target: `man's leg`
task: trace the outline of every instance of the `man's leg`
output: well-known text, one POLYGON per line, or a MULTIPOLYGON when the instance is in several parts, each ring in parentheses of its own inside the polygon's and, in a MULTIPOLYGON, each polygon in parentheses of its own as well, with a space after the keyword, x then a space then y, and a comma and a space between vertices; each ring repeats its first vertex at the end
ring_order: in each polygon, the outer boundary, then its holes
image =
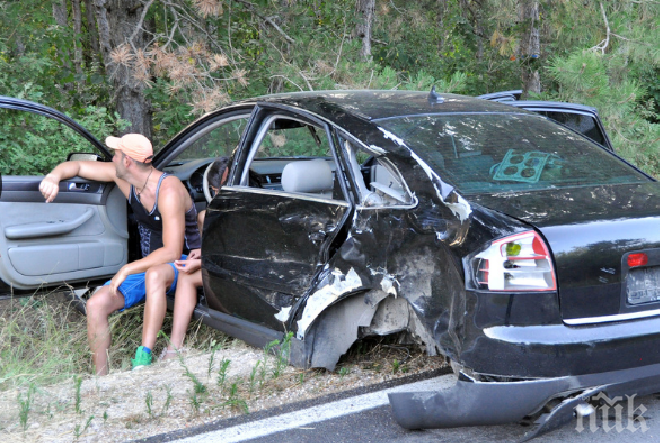
POLYGON ((183 345, 187 328, 197 301, 197 287, 202 286, 202 278, 201 269, 191 274, 179 273, 176 289, 173 319, 173 325, 169 349, 173 350, 180 349, 183 345))
POLYGON ((111 340, 109 330, 108 316, 113 312, 124 307, 124 298, 122 294, 118 292, 115 296, 111 294, 108 286, 103 286, 93 294, 86 304, 87 319, 88 339, 97 375, 106 375, 108 372, 108 357, 107 352, 109 348, 111 340))
POLYGON ((142 338, 142 346, 152 350, 156 342, 158 332, 161 328, 166 313, 167 307, 166 293, 175 280, 176 275, 174 267, 169 264, 163 264, 151 268, 147 271, 145 279, 146 287, 146 298, 144 310, 144 318, 142 338))

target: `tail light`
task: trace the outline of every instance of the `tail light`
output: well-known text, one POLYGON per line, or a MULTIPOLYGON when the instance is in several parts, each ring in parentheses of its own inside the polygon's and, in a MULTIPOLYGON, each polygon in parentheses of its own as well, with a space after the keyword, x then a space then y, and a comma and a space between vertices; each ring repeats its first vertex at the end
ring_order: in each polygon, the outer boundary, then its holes
POLYGON ((484 251, 476 256, 474 266, 476 273, 476 280, 480 289, 487 289, 491 291, 556 291, 556 278, 549 250, 542 238, 534 231, 527 231, 522 233, 496 240, 484 251))

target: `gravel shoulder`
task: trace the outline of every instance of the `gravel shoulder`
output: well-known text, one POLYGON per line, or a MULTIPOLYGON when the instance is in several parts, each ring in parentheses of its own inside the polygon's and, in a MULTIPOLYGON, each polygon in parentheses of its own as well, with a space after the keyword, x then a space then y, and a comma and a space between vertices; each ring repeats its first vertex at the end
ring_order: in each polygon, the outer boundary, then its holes
POLYGON ((150 437, 167 432, 200 426, 219 420, 256 412, 295 402, 313 399, 328 394, 346 391, 444 367, 444 358, 411 353, 409 349, 396 346, 375 346, 366 354, 346 360, 337 372, 329 373, 323 370, 304 371, 282 363, 273 355, 266 355, 262 349, 253 348, 238 340, 230 340, 225 348, 209 353, 191 351, 187 356, 158 363, 135 372, 112 372, 106 377, 89 376, 77 383, 75 379, 70 382, 38 387, 27 402, 28 389, 0 392, 0 441, 63 442, 127 441, 150 437))

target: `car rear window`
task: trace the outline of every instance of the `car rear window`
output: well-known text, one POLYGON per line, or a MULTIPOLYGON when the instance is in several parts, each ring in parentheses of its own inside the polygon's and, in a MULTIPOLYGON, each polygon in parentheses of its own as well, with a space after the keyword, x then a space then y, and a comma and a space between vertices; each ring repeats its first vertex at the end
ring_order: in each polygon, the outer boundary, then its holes
POLYGON ((437 172, 443 180, 452 184, 464 193, 500 192, 607 184, 644 182, 650 179, 602 147, 567 129, 539 116, 516 114, 471 113, 467 114, 443 114, 382 119, 376 122, 400 138, 437 172))

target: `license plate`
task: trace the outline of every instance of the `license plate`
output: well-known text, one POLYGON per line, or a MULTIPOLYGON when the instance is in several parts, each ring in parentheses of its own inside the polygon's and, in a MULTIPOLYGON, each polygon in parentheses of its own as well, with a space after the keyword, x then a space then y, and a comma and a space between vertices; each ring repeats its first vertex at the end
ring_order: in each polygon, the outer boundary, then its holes
POLYGON ((660 267, 649 267, 630 270, 626 278, 627 301, 631 304, 638 304, 652 302, 660 300, 660 267))

